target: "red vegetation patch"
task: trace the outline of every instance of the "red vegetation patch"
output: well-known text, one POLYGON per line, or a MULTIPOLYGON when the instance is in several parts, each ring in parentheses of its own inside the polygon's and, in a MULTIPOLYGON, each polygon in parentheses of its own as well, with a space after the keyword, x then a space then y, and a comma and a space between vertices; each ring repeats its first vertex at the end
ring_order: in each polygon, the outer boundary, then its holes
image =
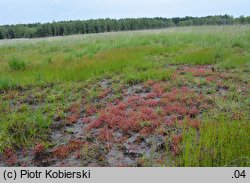
POLYGON ((36 155, 41 153, 45 150, 45 146, 42 144, 38 144, 34 147, 33 151, 33 155, 34 153, 36 155))
POLYGON ((181 147, 180 143, 182 142, 183 138, 181 134, 179 135, 173 136, 172 141, 172 143, 171 148, 174 156, 175 156, 179 155, 181 151, 181 147))
POLYGON ((80 112, 80 104, 76 103, 72 105, 69 109, 70 114, 67 116, 67 122, 70 124, 76 123, 78 120, 80 112))
POLYGON ((9 148, 7 148, 6 150, 5 148, 3 155, 3 159, 7 164, 8 166, 12 166, 16 164, 18 159, 17 155, 16 154, 13 149, 9 148))
POLYGON ((183 136, 181 134, 179 135, 173 136, 172 143, 174 144, 178 144, 183 140, 183 136))
POLYGON ((106 97, 107 97, 108 93, 109 95, 110 90, 109 89, 105 89, 104 91, 99 94, 99 98, 102 99, 106 97))
POLYGON ((89 116, 94 115, 96 112, 97 111, 95 107, 90 105, 87 105, 86 108, 86 114, 89 116))
POLYGON ((67 117, 67 119, 68 123, 72 124, 77 122, 78 120, 78 115, 76 114, 71 114, 71 115, 67 117))
POLYGON ((149 93, 148 93, 146 97, 146 99, 152 99, 157 97, 157 94, 153 92, 149 93))
POLYGON ((58 147, 55 151, 54 154, 57 158, 62 159, 66 158, 69 154, 70 152, 68 146, 62 146, 58 147))
POLYGON ((151 86, 157 82, 153 80, 148 80, 148 81, 144 83, 144 86, 148 87, 146 86, 151 86))
POLYGON ((201 76, 204 77, 210 75, 212 72, 212 70, 211 70, 206 67, 205 67, 199 66, 201 67, 195 67, 185 68, 184 71, 186 72, 190 72, 193 76, 197 77, 201 76))
POLYGON ((99 134, 99 138, 104 141, 109 141, 110 142, 112 140, 113 136, 113 130, 109 129, 108 128, 106 125, 105 127, 101 129, 99 134))
POLYGON ((208 84, 209 83, 216 81, 215 80, 215 78, 210 76, 205 78, 208 84))
POLYGON ((81 151, 79 150, 78 149, 75 156, 78 160, 79 159, 82 157, 81 151))
POLYGON ((159 101, 152 99, 148 99, 150 100, 145 100, 144 104, 147 106, 151 107, 155 107, 158 106, 159 102, 159 101))
POLYGON ((154 92, 158 95, 162 95, 164 92, 164 88, 161 84, 157 83, 155 83, 152 87, 153 92, 154 92))
MULTIPOLYGON (((184 119, 188 119, 188 125, 198 130, 200 126, 200 121, 194 119, 203 110, 209 107, 209 105, 206 99, 202 94, 198 93, 194 90, 184 86, 179 88, 174 87, 170 90, 166 92, 164 88, 170 88, 168 83, 162 82, 149 81, 143 84, 148 87, 147 89, 148 93, 142 93, 143 95, 139 92, 129 94, 131 95, 124 94, 122 100, 107 102, 105 107, 96 108, 86 104, 86 113, 83 122, 89 125, 84 129, 90 131, 93 129, 99 129, 99 139, 103 141, 114 141, 114 134, 117 130, 121 130, 125 134, 133 132, 134 133, 139 133, 143 135, 148 135, 158 133, 156 130, 172 127, 182 126, 184 119)), ((205 73, 205 69, 198 69, 199 76, 205 73)), ((108 92, 106 90, 104 97, 108 92)))
POLYGON ((167 126, 171 127, 175 125, 174 124, 178 121, 178 116, 176 115, 171 115, 173 116, 168 116, 165 122, 167 126))
POLYGON ((201 121, 196 119, 188 119, 188 125, 193 128, 198 130, 199 129, 201 125, 201 121))
POLYGON ((64 159, 64 158, 68 157, 68 155, 72 152, 76 151, 80 149, 84 143, 85 142, 83 142, 79 140, 73 140, 71 141, 66 145, 59 146, 54 152, 54 156, 60 159, 64 159))
POLYGON ((91 118, 89 117, 85 117, 81 119, 84 123, 90 123, 91 122, 91 118))

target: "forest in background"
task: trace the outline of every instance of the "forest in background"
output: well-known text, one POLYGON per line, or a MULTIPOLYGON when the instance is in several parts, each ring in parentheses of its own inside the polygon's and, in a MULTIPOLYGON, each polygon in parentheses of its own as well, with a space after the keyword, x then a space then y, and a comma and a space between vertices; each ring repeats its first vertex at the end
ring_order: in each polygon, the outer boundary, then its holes
POLYGON ((220 15, 218 16, 194 17, 189 17, 189 16, 181 18, 180 17, 170 18, 163 18, 159 17, 153 18, 137 18, 115 19, 111 19, 107 18, 105 19, 87 20, 65 21, 56 22, 48 23, 19 24, 13 25, 4 25, 0 26, 0 39, 26 38, 50 37, 51 36, 60 36, 78 34, 82 34, 97 33, 119 31, 144 30, 142 29, 156 29, 172 27, 177 26, 188 26, 211 25, 221 25, 244 24, 250 24, 250 16, 246 17, 242 16, 235 18, 229 15, 220 15))

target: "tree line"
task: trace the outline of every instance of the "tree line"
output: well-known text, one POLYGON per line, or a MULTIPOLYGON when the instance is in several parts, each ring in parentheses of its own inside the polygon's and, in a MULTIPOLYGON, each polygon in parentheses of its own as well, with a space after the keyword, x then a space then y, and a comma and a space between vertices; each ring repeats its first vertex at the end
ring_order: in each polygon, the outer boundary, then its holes
POLYGON ((104 32, 123 31, 136 30, 151 29, 155 29, 166 28, 176 26, 188 26, 211 25, 221 25, 244 24, 250 24, 250 16, 246 17, 242 16, 237 18, 227 15, 220 15, 218 16, 194 17, 189 17, 189 16, 181 18, 180 17, 170 18, 163 18, 159 17, 153 18, 138 18, 114 19, 106 19, 86 20, 68 21, 64 21, 48 23, 21 24, 13 25, 4 25, 0 26, 0 39, 26 38, 48 37, 51 36, 60 36, 78 34, 100 33, 104 32))

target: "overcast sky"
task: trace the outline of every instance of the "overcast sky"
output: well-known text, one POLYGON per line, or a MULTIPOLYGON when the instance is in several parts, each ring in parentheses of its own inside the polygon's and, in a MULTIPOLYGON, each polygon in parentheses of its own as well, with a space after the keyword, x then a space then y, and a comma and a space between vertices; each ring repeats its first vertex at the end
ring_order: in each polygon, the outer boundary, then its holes
POLYGON ((0 24, 34 23, 35 22, 48 22, 64 20, 78 20, 102 18, 114 18, 137 17, 172 17, 195 16, 204 16, 211 15, 228 14, 237 17, 241 15, 250 16, 250 0, 0 0, 0 24))

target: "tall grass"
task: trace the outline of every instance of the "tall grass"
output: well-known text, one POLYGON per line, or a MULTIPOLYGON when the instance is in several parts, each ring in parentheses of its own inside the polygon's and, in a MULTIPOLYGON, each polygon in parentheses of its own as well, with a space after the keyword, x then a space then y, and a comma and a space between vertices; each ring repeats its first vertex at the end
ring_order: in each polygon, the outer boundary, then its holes
MULTIPOLYGON (((4 42, 0 44, 0 53, 1 57, 0 68, 0 78, 4 77, 20 85, 35 84, 47 82, 81 81, 105 74, 110 73, 122 73, 130 80, 138 76, 140 78, 147 74, 151 75, 149 78, 153 79, 154 71, 138 73, 136 67, 152 67, 160 68, 163 64, 153 59, 149 60, 147 58, 151 55, 164 55, 162 61, 166 63, 185 64, 215 64, 220 68, 236 68, 246 66, 249 61, 250 35, 249 26, 201 26, 203 27, 173 28, 164 30, 144 31, 126 32, 71 36, 56 38, 34 39, 29 40, 4 42), (13 58, 13 54, 17 60, 8 65, 7 62, 13 58), (19 60, 24 60, 30 64, 28 68, 24 63, 19 60), (19 72, 13 72, 13 70, 19 70, 19 72), (11 64, 13 69, 9 69, 11 64)), ((155 71, 156 79, 165 76, 159 76, 158 71, 155 71)))
POLYGON ((36 112, 18 113, 15 112, 11 114, 9 114, 7 120, 4 118, 0 119, 1 124, 0 127, 1 134, 0 135, 0 154, 4 149, 14 147, 21 148, 26 146, 30 146, 35 145, 31 143, 36 143, 44 140, 47 138, 47 134, 49 131, 48 127, 50 126, 51 122, 51 120, 42 114, 41 111, 37 110, 36 112))
POLYGON ((180 165, 187 167, 201 166, 207 167, 230 166, 250 166, 250 161, 249 157, 250 155, 249 134, 249 130, 250 124, 245 120, 230 120, 227 116, 221 115, 215 119, 203 119, 203 124, 201 128, 199 133, 195 130, 190 128, 184 132, 183 146, 183 152, 180 158, 180 165))
POLYGON ((3 77, 0 78, 0 89, 5 90, 10 89, 16 87, 16 83, 15 83, 9 78, 3 76, 3 77))

